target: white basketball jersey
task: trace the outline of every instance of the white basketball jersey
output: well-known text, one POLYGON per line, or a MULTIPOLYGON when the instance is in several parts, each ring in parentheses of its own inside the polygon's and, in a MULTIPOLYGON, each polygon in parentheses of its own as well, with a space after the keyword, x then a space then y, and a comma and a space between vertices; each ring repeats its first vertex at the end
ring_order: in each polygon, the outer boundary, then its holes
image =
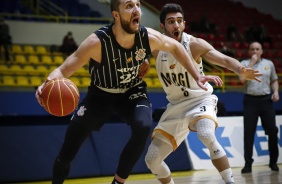
MULTIPOLYGON (((175 104, 191 98, 202 96, 210 95, 213 91, 213 87, 208 83, 205 84, 207 91, 204 90, 199 87, 194 79, 180 63, 174 57, 170 52, 160 51, 157 57, 156 62, 156 67, 158 74, 159 80, 161 81, 164 91, 166 92, 168 101, 172 104, 175 104)), ((188 33, 183 33, 181 43, 187 51, 193 61, 194 65, 201 75, 204 75, 203 70, 202 57, 197 62, 193 59, 190 48, 190 40, 192 36, 187 34, 188 33)))

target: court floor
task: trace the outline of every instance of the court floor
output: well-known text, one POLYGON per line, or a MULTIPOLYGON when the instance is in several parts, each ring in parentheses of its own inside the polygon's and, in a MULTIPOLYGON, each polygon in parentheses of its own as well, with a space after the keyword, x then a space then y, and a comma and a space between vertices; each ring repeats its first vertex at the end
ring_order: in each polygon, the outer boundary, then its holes
MULTIPOLYGON (((241 168, 232 168, 232 169, 236 184, 282 184, 282 176, 281 172, 272 172, 268 166, 253 166, 252 173, 246 174, 241 174, 241 168)), ((200 170, 196 171, 174 172, 172 173, 174 180, 175 184, 224 184, 217 171, 215 170, 200 170)), ((110 184, 112 180, 112 176, 107 177, 97 177, 93 178, 73 179, 69 179, 65 181, 65 184, 110 184)), ((127 180, 126 184, 159 184, 159 183, 152 174, 138 174, 136 175, 131 175, 127 180)), ((16 183, 14 184, 50 184, 50 181, 40 181, 36 182, 32 182, 16 183)), ((282 168, 282 164, 279 165, 280 171, 282 168)))

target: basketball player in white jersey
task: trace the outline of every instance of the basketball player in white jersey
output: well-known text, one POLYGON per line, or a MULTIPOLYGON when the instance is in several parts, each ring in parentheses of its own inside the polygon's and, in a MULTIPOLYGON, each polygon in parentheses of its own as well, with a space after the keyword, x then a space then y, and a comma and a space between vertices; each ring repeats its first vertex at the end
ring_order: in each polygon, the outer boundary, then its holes
MULTIPOLYGON (((168 105, 166 110, 162 116, 152 135, 152 142, 149 147, 145 159, 147 166, 162 184, 174 184, 170 171, 164 160, 167 156, 175 150, 187 136, 189 131, 197 132, 198 137, 209 150, 211 159, 213 164, 220 174, 225 183, 234 183, 234 180, 227 156, 224 150, 215 137, 215 131, 217 124, 216 108, 218 99, 213 93, 213 87, 208 83, 205 84, 206 90, 199 88, 196 82, 185 69, 171 53, 163 51, 155 51, 151 53, 156 59, 156 69, 164 90, 170 103, 168 105)), ((185 22, 183 18, 183 10, 178 4, 166 4, 163 8, 160 15, 160 26, 165 35, 169 36, 180 42, 184 47, 193 60, 194 64, 200 73, 204 75, 203 70, 202 57, 212 64, 227 68, 248 80, 260 80, 256 77, 262 75, 254 70, 243 67, 240 62, 217 51, 208 43, 202 39, 194 37, 183 32, 185 27, 185 22)))

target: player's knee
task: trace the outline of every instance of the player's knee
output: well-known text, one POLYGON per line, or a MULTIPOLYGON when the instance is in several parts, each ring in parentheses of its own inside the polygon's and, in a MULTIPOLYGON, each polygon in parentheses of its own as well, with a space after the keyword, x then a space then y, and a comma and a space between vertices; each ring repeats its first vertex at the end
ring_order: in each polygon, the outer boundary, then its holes
POLYGON ((145 162, 147 166, 150 170, 154 170, 154 165, 155 167, 158 166, 160 164, 160 160, 159 162, 158 157, 159 153, 158 148, 151 144, 148 149, 148 151, 145 157, 145 162))
POLYGON ((215 122, 210 119, 200 119, 196 124, 197 131, 197 135, 198 137, 201 141, 206 147, 214 141, 216 140, 215 133, 215 122))
POLYGON ((197 128, 197 133, 198 137, 201 141, 209 150, 211 159, 217 159, 222 157, 226 155, 226 154, 223 148, 222 147, 218 142, 215 135, 215 130, 214 132, 215 125, 213 121, 209 119, 202 119, 196 124, 197 128))
POLYGON ((150 152, 151 153, 147 153, 145 157, 145 162, 148 168, 151 170, 153 169, 152 166, 154 166, 153 162, 154 164, 156 157, 156 155, 154 153, 150 152))
POLYGON ((198 131, 197 133, 198 137, 205 146, 208 147, 208 145, 209 145, 216 140, 216 139, 215 135, 214 130, 210 130, 208 129, 206 130, 204 131, 206 132, 198 131))
POLYGON ((151 171, 157 178, 167 178, 171 173, 168 167, 158 156, 159 155, 158 151, 154 150, 156 151, 151 150, 150 153, 149 151, 145 157, 145 162, 147 166, 151 171))

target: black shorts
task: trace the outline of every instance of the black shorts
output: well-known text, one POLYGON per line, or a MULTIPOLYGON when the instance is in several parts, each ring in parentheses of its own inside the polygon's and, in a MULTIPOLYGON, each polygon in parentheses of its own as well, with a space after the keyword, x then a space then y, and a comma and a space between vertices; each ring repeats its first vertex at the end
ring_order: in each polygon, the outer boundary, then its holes
POLYGON ((74 113, 72 119, 73 123, 78 123, 92 130, 99 130, 108 119, 113 115, 118 115, 119 117, 130 125, 137 119, 141 117, 145 118, 151 125, 152 119, 152 107, 150 102, 148 96, 146 89, 146 83, 143 82, 124 93, 112 93, 106 92, 94 86, 89 87, 86 97, 82 101, 78 106, 77 110, 74 113))

